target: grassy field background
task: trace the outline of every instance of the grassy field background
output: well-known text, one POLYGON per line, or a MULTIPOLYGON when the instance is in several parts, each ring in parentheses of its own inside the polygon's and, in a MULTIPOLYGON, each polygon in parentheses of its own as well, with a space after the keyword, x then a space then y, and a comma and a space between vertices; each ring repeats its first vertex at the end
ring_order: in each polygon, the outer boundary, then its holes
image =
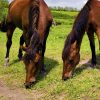
MULTIPOLYGON (((50 32, 49 37, 48 35, 47 46, 45 56, 45 62, 47 73, 48 74, 44 77, 42 76, 38 76, 38 81, 30 90, 26 90, 24 86, 25 76, 25 70, 24 65, 22 61, 19 62, 17 57, 19 45, 19 39, 21 35, 22 31, 18 29, 15 30, 13 37, 13 42, 10 53, 10 63, 9 67, 5 68, 3 65, 6 51, 6 46, 5 48, 6 42, 6 34, 1 32, 0 33, 0 78, 7 87, 12 90, 19 90, 28 95, 32 95, 27 98, 32 100, 36 99, 41 100, 100 100, 100 62, 98 42, 98 41, 95 35, 96 50, 98 62, 97 68, 93 69, 90 69, 89 67, 89 63, 91 59, 91 51, 89 46, 89 42, 86 33, 82 42, 81 49, 81 63, 77 66, 75 71, 74 73, 74 77, 65 82, 61 80, 62 74, 62 70, 63 68, 62 63, 62 59, 61 57, 62 51, 66 37, 71 30, 73 23, 74 20, 77 15, 78 12, 64 11, 57 11, 53 10, 52 13, 55 21, 57 22, 61 22, 61 25, 56 26, 52 26, 50 32)), ((0 99, 4 99, 4 97, 0 95, 0 99)), ((8 98, 5 95, 6 99, 8 98)))

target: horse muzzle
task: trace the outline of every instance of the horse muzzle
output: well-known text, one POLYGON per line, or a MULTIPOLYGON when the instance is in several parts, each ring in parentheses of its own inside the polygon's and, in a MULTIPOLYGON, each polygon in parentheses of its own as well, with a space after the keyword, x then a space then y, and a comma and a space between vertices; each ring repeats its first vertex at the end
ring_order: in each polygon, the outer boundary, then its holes
POLYGON ((26 89, 30 89, 36 82, 30 82, 28 83, 24 83, 26 89))

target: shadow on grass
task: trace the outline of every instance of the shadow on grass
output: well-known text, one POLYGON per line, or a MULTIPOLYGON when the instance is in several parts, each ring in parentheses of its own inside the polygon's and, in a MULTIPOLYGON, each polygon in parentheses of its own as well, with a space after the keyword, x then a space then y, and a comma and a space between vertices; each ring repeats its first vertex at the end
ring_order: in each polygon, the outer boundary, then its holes
POLYGON ((38 83, 40 81, 45 77, 47 77, 45 76, 48 75, 48 74, 52 69, 58 65, 60 64, 55 60, 50 58, 45 57, 45 62, 44 60, 46 70, 46 74, 46 75, 45 75, 41 75, 40 72, 37 77, 38 83))
POLYGON ((21 61, 18 59, 16 59, 12 61, 9 65, 10 66, 14 64, 19 63, 21 61))
POLYGON ((87 62, 81 65, 79 65, 79 67, 75 69, 75 72, 73 72, 77 75, 82 73, 85 69, 100 69, 100 55, 97 55, 97 66, 96 64, 95 68, 92 68, 91 65, 91 59, 89 60, 87 60, 87 62))
MULTIPOLYGON (((56 60, 49 58, 45 57, 44 61, 46 68, 45 66, 46 70, 46 75, 41 75, 43 74, 38 73, 37 78, 38 81, 42 80, 50 71, 51 70, 56 66, 59 64, 56 60)), ((10 65, 10 66, 14 64, 19 63, 21 61, 18 59, 13 60, 9 65, 10 65)))

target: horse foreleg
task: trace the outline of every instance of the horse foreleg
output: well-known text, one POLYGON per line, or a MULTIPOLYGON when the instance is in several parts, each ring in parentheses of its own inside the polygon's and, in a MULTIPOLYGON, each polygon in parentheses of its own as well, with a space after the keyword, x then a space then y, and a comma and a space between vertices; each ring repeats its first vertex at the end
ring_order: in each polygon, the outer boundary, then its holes
POLYGON ((19 60, 21 60, 23 55, 22 51, 23 49, 24 39, 23 34, 20 38, 20 44, 18 56, 19 60))
POLYGON ((42 67, 41 72, 44 74, 46 74, 46 71, 44 63, 44 56, 46 48, 46 41, 49 33, 50 27, 52 24, 52 22, 48 24, 45 32, 46 35, 44 41, 43 41, 42 54, 42 67))
POLYGON ((87 32, 90 43, 91 50, 92 54, 92 62, 91 60, 92 66, 90 67, 95 67, 96 65, 96 58, 95 47, 94 36, 94 32, 91 28, 90 30, 87 31, 89 32, 87 32))
POLYGON ((12 27, 8 29, 7 32, 7 39, 6 48, 7 48, 5 60, 4 62, 4 66, 8 66, 9 64, 9 56, 10 48, 12 44, 12 37, 15 27, 12 27))
POLYGON ((42 53, 42 57, 41 64, 41 68, 40 73, 42 74, 46 74, 46 71, 44 63, 44 57, 46 46, 46 41, 43 42, 42 53))
POLYGON ((99 44, 99 51, 100 49, 100 28, 98 28, 96 32, 98 38, 99 44))
POLYGON ((20 38, 20 44, 18 56, 19 60, 22 60, 23 53, 21 52, 24 51, 26 52, 28 50, 28 46, 26 45, 27 46, 23 46, 23 45, 25 41, 24 42, 24 37, 22 33, 22 36, 20 38))

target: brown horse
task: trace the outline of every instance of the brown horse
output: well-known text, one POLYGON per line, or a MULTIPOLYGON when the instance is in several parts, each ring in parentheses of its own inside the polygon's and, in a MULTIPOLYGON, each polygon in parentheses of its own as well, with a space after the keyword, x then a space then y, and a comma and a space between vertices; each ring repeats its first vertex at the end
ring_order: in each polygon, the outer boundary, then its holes
POLYGON ((83 8, 78 15, 74 23, 72 30, 68 36, 65 42, 65 45, 62 53, 63 65, 63 72, 62 79, 65 80, 66 80, 71 77, 76 66, 79 63, 80 59, 80 48, 83 36, 86 30, 87 32, 88 38, 89 38, 91 50, 92 52, 92 61, 91 59, 92 67, 94 68, 96 64, 96 58, 95 49, 94 36, 94 32, 95 32, 98 38, 100 44, 100 1, 98 0, 88 0, 84 7, 83 8))
POLYGON ((21 28, 19 29, 23 30, 23 33, 20 39, 20 45, 19 52, 18 56, 20 60, 22 57, 22 50, 23 48, 26 52, 23 59, 24 59, 24 63, 26 68, 26 79, 25 84, 26 88, 29 88, 36 80, 36 75, 37 69, 42 69, 42 71, 45 71, 44 66, 44 55, 46 47, 46 42, 49 32, 50 27, 52 23, 52 16, 50 11, 48 7, 44 1, 45 0, 14 0, 9 6, 8 14, 7 17, 6 21, 4 20, 0 25, 2 31, 7 31, 7 45, 6 43, 7 50, 5 60, 5 65, 8 65, 9 59, 9 52, 12 42, 12 36, 14 31, 16 27, 21 28), (23 45, 25 41, 25 48, 23 45))

